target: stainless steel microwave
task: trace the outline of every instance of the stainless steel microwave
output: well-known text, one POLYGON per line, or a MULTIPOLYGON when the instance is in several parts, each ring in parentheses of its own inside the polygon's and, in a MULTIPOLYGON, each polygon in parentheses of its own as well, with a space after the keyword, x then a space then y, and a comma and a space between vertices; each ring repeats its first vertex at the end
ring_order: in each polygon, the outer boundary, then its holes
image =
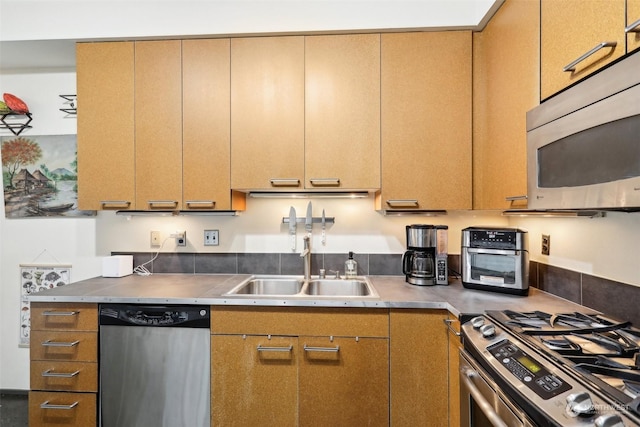
POLYGON ((637 52, 551 98, 527 113, 527 156, 528 208, 536 210, 571 209, 605 209, 636 210, 640 209, 640 52, 637 52))

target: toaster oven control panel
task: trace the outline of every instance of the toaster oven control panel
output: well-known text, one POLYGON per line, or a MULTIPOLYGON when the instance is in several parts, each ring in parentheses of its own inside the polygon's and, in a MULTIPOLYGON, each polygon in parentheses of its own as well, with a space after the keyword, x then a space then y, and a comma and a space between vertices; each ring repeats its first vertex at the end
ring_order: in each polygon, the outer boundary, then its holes
POLYGON ((546 400, 571 389, 571 386, 555 375, 551 373, 532 357, 525 353, 509 340, 505 339, 486 348, 509 372, 510 372, 521 382, 543 399, 546 400))
POLYGON ((480 248, 502 249, 513 250, 523 249, 517 245, 519 245, 518 232, 515 231, 483 229, 484 230, 469 230, 469 247, 480 248))

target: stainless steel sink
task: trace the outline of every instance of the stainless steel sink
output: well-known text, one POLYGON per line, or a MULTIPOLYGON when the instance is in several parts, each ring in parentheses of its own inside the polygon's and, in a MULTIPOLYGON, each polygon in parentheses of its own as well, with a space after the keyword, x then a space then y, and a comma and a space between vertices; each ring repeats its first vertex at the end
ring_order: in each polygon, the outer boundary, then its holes
POLYGON ((233 289, 225 295, 244 295, 249 296, 270 295, 286 295, 288 296, 298 294, 305 283, 303 279, 295 277, 283 277, 279 276, 275 277, 267 276, 252 276, 233 289))
POLYGON ((367 282, 361 279, 319 279, 317 280, 311 280, 308 284, 306 291, 307 295, 324 296, 369 296, 371 293, 371 289, 367 282))
POLYGON ((359 277, 352 279, 327 279, 313 278, 306 282, 302 276, 287 276, 253 275, 223 295, 227 297, 231 296, 236 297, 252 298, 261 297, 305 299, 329 298, 336 299, 379 299, 379 296, 370 282, 366 277, 359 277))

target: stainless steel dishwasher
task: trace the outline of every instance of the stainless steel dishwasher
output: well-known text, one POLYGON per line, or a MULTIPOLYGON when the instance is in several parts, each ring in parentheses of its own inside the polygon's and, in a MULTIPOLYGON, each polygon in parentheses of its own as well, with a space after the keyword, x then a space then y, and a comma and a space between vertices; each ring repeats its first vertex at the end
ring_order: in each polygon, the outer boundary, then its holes
POLYGON ((100 427, 141 427, 210 426, 210 312, 207 306, 101 304, 100 312, 100 427))

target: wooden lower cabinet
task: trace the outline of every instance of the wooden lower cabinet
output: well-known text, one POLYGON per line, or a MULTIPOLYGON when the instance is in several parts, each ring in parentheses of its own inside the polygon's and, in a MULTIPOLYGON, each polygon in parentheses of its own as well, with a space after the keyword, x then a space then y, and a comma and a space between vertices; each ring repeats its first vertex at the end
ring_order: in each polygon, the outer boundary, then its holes
POLYGON ((30 371, 29 426, 97 426, 98 359, 98 317, 96 304, 42 303, 31 303, 30 371))
POLYGON ((460 380, 459 373, 460 369, 459 362, 459 352, 462 346, 460 335, 460 322, 454 315, 449 315, 447 330, 448 330, 448 378, 449 386, 448 390, 449 398, 449 427, 460 427, 460 380))
POLYGON ((449 406, 448 397, 448 342, 447 331, 443 324, 444 319, 448 319, 448 311, 431 309, 391 309, 390 314, 390 349, 391 425, 395 427, 404 426, 435 426, 440 427, 448 425, 449 406))

